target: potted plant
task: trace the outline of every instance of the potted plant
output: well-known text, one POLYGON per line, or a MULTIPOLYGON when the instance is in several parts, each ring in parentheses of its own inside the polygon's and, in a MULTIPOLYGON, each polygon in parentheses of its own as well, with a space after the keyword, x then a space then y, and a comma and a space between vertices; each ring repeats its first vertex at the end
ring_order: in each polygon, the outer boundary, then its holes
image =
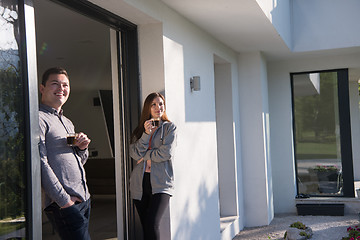
POLYGON ((335 193, 339 191, 340 187, 340 180, 341 172, 340 168, 335 165, 317 165, 312 169, 316 174, 318 179, 319 187, 319 191, 322 193, 335 193))

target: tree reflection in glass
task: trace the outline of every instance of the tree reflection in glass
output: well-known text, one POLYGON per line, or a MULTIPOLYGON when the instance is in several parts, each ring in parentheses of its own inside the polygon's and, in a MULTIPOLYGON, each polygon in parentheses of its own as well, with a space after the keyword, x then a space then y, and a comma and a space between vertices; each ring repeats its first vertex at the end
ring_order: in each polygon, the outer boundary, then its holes
POLYGON ((293 76, 294 111, 295 129, 295 154, 297 167, 298 187, 299 194, 314 195, 343 195, 342 188, 342 166, 340 142, 339 107, 338 101, 337 72, 320 72, 322 73, 298 74, 293 76))
POLYGON ((0 98, 0 239, 6 239, 16 237, 25 237, 24 230, 14 235, 17 229, 24 229, 25 225, 25 199, 24 168, 25 164, 24 147, 24 106, 23 83, 21 76, 19 47, 21 43, 18 23, 19 19, 18 12, 18 5, 17 1, 7 0, 6 1, 0 0, 0 87, 1 91, 0 98))

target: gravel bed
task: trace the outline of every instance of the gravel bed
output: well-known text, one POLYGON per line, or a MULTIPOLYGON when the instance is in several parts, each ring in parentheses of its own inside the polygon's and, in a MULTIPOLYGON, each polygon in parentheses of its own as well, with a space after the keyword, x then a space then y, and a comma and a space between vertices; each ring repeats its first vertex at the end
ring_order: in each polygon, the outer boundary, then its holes
POLYGON ((233 240, 244 240, 242 239, 252 240, 282 239, 287 228, 293 223, 299 221, 305 224, 306 226, 311 228, 313 232, 312 240, 340 240, 347 235, 347 227, 352 226, 360 225, 359 219, 358 215, 334 216, 304 216, 284 215, 282 216, 276 216, 270 224, 271 225, 260 227, 246 228, 239 233, 233 240))

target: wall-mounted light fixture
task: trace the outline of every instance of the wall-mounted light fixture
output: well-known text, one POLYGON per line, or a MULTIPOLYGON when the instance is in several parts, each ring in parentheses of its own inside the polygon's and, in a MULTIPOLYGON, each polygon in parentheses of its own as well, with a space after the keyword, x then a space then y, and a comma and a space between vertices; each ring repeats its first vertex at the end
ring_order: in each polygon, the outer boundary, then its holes
POLYGON ((200 76, 192 76, 194 77, 190 78, 190 83, 191 91, 200 91, 200 76))

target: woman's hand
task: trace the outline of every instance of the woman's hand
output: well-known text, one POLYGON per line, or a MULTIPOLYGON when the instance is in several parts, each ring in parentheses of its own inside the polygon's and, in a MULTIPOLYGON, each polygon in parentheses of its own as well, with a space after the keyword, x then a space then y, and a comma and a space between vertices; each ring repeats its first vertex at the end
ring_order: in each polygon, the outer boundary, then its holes
POLYGON ((146 120, 148 121, 145 121, 144 125, 145 133, 149 135, 150 134, 152 133, 153 127, 152 122, 154 121, 150 120, 146 120))
POLYGON ((141 160, 138 160, 136 164, 138 164, 142 162, 143 160, 143 158, 139 159, 141 160))

